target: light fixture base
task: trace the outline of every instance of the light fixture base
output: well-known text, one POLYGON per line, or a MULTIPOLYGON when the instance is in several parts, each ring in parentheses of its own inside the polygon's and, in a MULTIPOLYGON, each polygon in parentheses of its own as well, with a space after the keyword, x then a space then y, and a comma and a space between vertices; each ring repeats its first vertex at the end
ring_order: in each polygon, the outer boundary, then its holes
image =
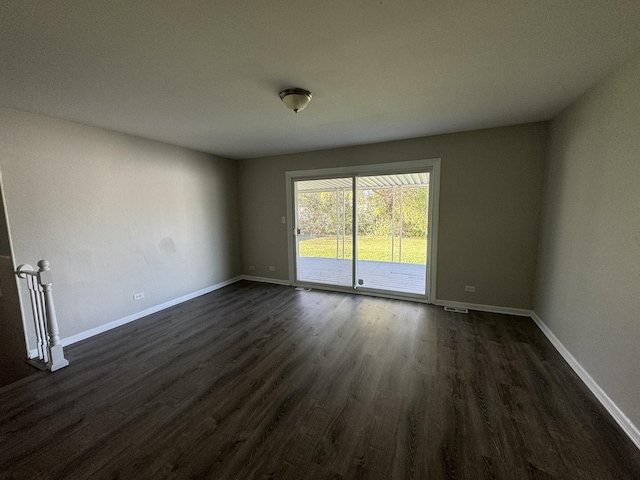
POLYGON ((295 113, 297 113, 305 108, 310 101, 312 97, 311 93, 307 90, 299 88, 289 88, 281 91, 279 95, 284 104, 291 110, 295 113))

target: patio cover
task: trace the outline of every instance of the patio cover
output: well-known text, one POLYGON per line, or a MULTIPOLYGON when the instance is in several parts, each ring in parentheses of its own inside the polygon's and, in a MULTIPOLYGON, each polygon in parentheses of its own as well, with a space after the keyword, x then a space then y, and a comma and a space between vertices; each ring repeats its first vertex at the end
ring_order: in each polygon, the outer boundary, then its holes
MULTIPOLYGON (((421 173, 416 173, 392 175, 385 175, 365 176, 357 177, 359 189, 364 189, 385 188, 401 186, 428 186, 429 182, 429 174, 425 172, 421 173)), ((299 192, 316 192, 351 189, 351 178, 331 178, 296 181, 296 190, 299 192)))

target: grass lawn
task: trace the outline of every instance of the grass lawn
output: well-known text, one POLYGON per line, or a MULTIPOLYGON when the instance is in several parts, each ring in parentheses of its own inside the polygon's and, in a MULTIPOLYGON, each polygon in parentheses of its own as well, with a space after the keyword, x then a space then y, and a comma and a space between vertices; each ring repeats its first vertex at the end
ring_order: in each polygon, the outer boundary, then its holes
MULTIPOLYGON (((391 258, 391 237, 360 237, 358 244, 360 260, 389 261, 399 261, 399 238, 395 238, 394 259, 391 258)), ((299 251, 301 256, 329 258, 343 258, 342 243, 342 236, 337 243, 335 237, 320 237, 299 241, 299 251)), ((427 246, 426 238, 402 238, 402 263, 426 264, 426 254, 427 246)), ((344 252, 344 259, 352 259, 352 236, 346 236, 344 240, 345 247, 344 252)))

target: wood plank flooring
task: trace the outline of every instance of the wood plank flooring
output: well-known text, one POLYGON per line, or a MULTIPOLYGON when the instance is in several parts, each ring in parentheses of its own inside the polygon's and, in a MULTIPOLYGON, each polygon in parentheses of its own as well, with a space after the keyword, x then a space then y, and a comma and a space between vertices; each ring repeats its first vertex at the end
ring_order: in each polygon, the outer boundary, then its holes
POLYGON ((640 454, 529 319, 484 313, 454 314, 430 305, 321 291, 297 291, 290 287, 241 282, 69 347, 66 351, 72 365, 55 373, 40 372, 0 390, 0 478, 7 479, 377 479, 640 479, 640 454))

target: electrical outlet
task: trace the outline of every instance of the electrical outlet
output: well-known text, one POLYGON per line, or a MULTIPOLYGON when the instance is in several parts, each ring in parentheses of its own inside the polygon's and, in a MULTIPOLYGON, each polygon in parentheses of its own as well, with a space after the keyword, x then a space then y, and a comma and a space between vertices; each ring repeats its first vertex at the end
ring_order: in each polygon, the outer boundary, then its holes
POLYGON ((247 268, 250 270, 255 270, 255 266, 251 265, 247 268))
POLYGON ((133 296, 134 301, 135 300, 139 300, 144 298, 144 293, 142 292, 138 293, 135 293, 133 296))
POLYGON ((269 267, 269 271, 275 271, 275 267, 273 266, 269 266, 268 269, 269 267))
POLYGON ((476 291, 476 287, 474 286, 465 286, 465 292, 474 292, 476 291))
POLYGON ((286 217, 284 216, 282 216, 281 219, 282 224, 286 224, 286 217))

